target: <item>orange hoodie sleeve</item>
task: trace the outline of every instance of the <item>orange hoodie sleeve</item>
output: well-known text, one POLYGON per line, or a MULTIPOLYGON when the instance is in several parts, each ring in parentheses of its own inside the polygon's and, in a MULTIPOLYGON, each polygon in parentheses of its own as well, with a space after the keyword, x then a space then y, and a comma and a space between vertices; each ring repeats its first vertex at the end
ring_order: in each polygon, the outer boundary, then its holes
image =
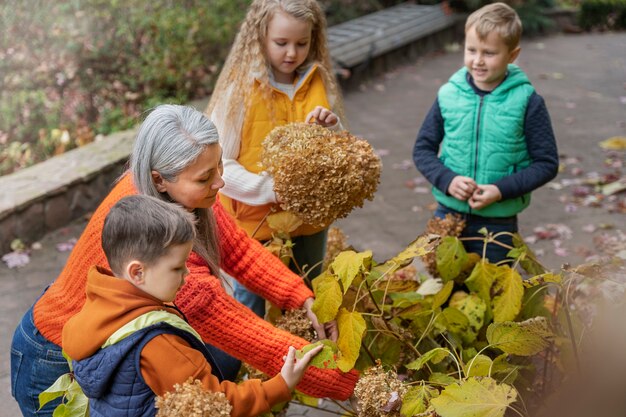
POLYGON ((302 278, 295 274, 256 240, 249 237, 245 231, 236 225, 234 221, 218 201, 213 207, 213 211, 219 231, 221 261, 220 266, 248 289, 282 308, 291 310, 300 308, 306 299, 314 296, 311 290, 307 287, 302 278))
POLYGON ((156 337, 146 344, 141 353, 140 362, 142 376, 148 385, 158 396, 173 390, 176 383, 183 384, 190 376, 201 381, 204 387, 209 391, 224 393, 232 406, 231 417, 237 417, 256 416, 267 411, 276 404, 290 400, 291 395, 285 382, 280 374, 265 382, 255 379, 238 384, 228 381, 220 382, 211 372, 211 367, 201 352, 193 348, 180 337, 169 334, 164 334, 156 337), (167 361, 162 360, 167 356, 167 361))

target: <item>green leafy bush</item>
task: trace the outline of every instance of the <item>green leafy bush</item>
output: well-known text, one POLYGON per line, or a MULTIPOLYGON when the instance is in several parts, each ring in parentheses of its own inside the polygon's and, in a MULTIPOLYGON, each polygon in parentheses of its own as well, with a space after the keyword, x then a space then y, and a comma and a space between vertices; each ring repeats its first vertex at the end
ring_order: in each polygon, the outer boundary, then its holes
POLYGON ((207 95, 211 89, 250 0, 218 0, 207 2, 196 0, 113 1, 97 0, 46 2, 26 0, 19 2, 4 2, 0 7, 0 14, 4 35, 0 40, 0 110, 3 116, 0 120, 0 175, 41 160, 48 156, 94 140, 96 134, 105 134, 132 126, 144 110, 160 102, 182 102, 207 95), (70 135, 68 143, 54 143, 53 128, 70 135), (49 139, 47 144, 40 143, 43 137, 49 139))
POLYGON ((626 29, 626 0, 585 0, 580 4, 579 24, 583 29, 588 30, 595 28, 604 30, 607 29, 613 30, 626 29))
MULTIPOLYGON (((542 33, 554 26, 554 21, 545 15, 547 10, 556 6, 556 0, 521 0, 505 2, 515 9, 519 16, 523 24, 524 36, 535 35, 542 33)), ((451 8, 459 12, 470 13, 484 6, 494 2, 482 0, 451 0, 449 3, 451 8)))
POLYGON ((626 306, 626 262, 618 258, 609 258, 574 267, 566 266, 559 272, 547 272, 518 234, 513 234, 513 246, 504 245, 497 240, 508 232, 492 234, 484 229, 484 241, 505 246, 514 262, 490 263, 486 258, 465 252, 463 239, 452 235, 434 234, 422 235, 394 257, 381 263, 375 261, 371 251, 358 252, 348 249, 329 255, 326 270, 312 282, 316 299, 312 308, 321 323, 336 321, 339 334, 337 342, 326 341, 311 366, 347 371, 354 367, 363 371, 354 393, 360 404, 359 417, 409 417, 413 416, 488 417, 551 415, 560 415, 548 398, 559 391, 562 382, 571 379, 592 355, 587 346, 612 343, 610 338, 587 340, 587 334, 599 327, 608 306, 626 306), (413 264, 416 257, 425 261, 434 253, 436 275, 418 274, 413 264))

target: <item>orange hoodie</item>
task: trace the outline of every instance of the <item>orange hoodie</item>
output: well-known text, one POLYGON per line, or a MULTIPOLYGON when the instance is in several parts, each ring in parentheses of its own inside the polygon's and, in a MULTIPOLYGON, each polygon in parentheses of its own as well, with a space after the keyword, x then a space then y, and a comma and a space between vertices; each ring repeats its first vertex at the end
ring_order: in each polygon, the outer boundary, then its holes
MULTIPOLYGON (((265 382, 258 380, 248 380, 238 385, 229 381, 220 382, 211 372, 211 367, 201 352, 191 347, 184 339, 172 334, 164 334, 156 337, 146 344, 140 354, 140 363, 141 373, 147 385, 158 395, 172 390, 175 383, 183 384, 189 376, 201 381, 204 387, 210 391, 220 391, 225 394, 232 406, 231 416, 255 416, 267 411, 275 404, 289 400, 291 396, 288 387, 280 374, 265 382)), ((114 277, 110 272, 103 268, 94 267, 89 270, 86 291, 87 298, 82 310, 72 317, 63 328, 62 339, 65 352, 74 360, 80 360, 93 355, 114 332, 130 321, 150 311, 164 310, 182 317, 176 310, 134 286, 126 280, 114 277)))
MULTIPOLYGON (((276 328, 256 315, 225 292, 220 279, 212 275, 206 262, 193 251, 187 261, 187 266, 190 272, 175 301, 177 306, 183 311, 192 327, 199 333, 204 341, 219 348, 269 375, 278 374, 283 364, 282 358, 290 345, 298 349, 309 343, 303 339, 276 328)), ((61 332, 66 321, 80 310, 85 302, 85 289, 88 271, 94 264, 110 269, 101 245, 101 234, 104 220, 111 207, 122 197, 137 194, 129 174, 120 180, 94 213, 71 253, 60 275, 36 303, 34 307, 34 323, 43 336, 54 343, 61 345, 61 332)), ((298 309, 307 298, 313 295, 300 278, 288 269, 284 264, 236 225, 218 201, 212 208, 217 224, 221 257, 220 266, 251 290, 283 309, 298 309)), ((344 400, 351 396, 358 377, 358 372, 343 373, 335 369, 331 370, 309 367, 297 388, 308 395, 344 400)))

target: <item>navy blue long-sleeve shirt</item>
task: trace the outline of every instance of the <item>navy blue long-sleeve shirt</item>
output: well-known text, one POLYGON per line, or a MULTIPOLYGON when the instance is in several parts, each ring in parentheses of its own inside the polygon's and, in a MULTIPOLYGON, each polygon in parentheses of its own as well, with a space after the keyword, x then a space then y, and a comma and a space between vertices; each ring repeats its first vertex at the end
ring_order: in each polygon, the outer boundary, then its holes
MULTIPOLYGON (((524 126, 524 132, 531 163, 528 167, 501 179, 494 183, 500 191, 503 200, 519 197, 534 190, 553 179, 558 174, 558 152, 549 114, 542 97, 535 92, 530 96, 526 112, 524 126)), ((448 193, 448 188, 453 178, 459 174, 446 167, 440 160, 438 156, 439 148, 444 136, 444 123, 438 101, 436 100, 426 116, 416 140, 413 151, 413 160, 418 170, 426 177, 428 181, 444 193, 448 193)), ((479 96, 483 96, 490 93, 477 88, 468 73, 468 82, 479 96)))

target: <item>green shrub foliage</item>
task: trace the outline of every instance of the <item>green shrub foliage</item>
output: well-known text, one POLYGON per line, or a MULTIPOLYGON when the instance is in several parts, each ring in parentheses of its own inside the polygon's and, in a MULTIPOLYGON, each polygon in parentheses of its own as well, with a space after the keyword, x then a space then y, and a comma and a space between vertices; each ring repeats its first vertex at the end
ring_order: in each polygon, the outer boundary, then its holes
POLYGON ((28 165, 47 156, 93 140, 97 133, 105 134, 134 125, 142 112, 160 102, 184 102, 209 93, 250 0, 179 1, 169 0, 144 1, 140 0, 93 0, 46 2, 34 0, 4 2, 0 7, 3 35, 0 39, 0 110, 0 141, 3 150, 0 156, 0 174, 28 165), (21 145, 9 146, 14 141, 21 145))
POLYGON ((595 29, 608 30, 622 30, 626 29, 626 0, 587 0, 582 2, 580 6, 579 23, 582 28, 586 30, 595 29))

